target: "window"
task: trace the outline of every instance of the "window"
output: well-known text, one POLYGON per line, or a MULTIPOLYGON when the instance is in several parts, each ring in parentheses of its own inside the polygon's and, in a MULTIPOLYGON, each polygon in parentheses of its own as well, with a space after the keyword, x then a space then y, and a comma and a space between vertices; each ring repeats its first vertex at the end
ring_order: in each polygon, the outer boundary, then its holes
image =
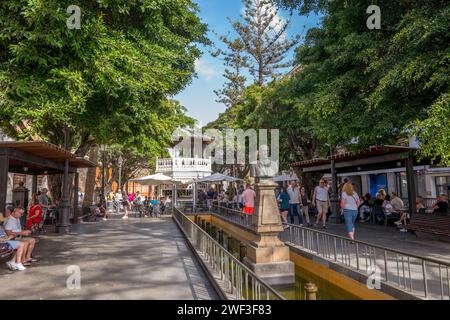
POLYGON ((399 197, 404 199, 408 198, 407 180, 406 173, 404 172, 398 172, 400 173, 396 173, 397 179, 397 185, 398 195, 399 197))
POLYGON ((370 175, 369 176, 369 181, 370 185, 369 185, 371 197, 376 197, 376 193, 381 189, 384 189, 386 193, 390 193, 389 192, 387 184, 387 174, 372 174, 370 175))
POLYGON ((450 196, 450 176, 442 176, 440 177, 436 177, 436 193, 437 195, 441 194, 445 194, 448 196, 450 196))

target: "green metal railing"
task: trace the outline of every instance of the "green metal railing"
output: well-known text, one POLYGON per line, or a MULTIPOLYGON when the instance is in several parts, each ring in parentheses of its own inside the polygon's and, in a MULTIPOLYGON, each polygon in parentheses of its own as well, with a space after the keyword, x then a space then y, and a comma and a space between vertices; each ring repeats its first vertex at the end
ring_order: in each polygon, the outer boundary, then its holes
POLYGON ((204 263, 208 265, 212 276, 218 280, 217 283, 223 292, 229 299, 244 300, 284 300, 285 298, 276 291, 269 285, 246 266, 237 259, 205 231, 191 220, 177 208, 173 208, 173 218, 185 235, 187 239, 200 256, 204 263))
POLYGON ((315 255, 346 267, 366 274, 375 280, 378 275, 379 280, 419 297, 446 300, 450 299, 450 263, 436 259, 428 258, 377 245, 351 239, 315 229, 289 224, 284 224, 289 227, 280 234, 280 239, 315 255))

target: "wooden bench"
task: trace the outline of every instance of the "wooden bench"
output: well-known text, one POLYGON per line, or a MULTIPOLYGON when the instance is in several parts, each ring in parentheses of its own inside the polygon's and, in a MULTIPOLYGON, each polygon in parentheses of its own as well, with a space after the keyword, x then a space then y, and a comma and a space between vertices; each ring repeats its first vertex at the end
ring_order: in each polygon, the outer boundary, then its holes
POLYGON ((7 247, 2 244, 0 244, 0 262, 4 262, 10 260, 11 257, 14 252, 14 250, 10 248, 5 248, 7 247))
POLYGON ((430 214, 414 214, 411 220, 411 223, 405 226, 405 229, 409 230, 414 232, 417 231, 439 235, 450 236, 450 216, 430 214))

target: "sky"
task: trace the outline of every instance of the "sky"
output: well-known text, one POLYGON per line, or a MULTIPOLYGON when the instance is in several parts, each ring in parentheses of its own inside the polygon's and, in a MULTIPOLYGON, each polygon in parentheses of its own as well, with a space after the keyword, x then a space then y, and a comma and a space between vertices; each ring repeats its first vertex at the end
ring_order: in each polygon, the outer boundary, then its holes
MULTIPOLYGON (((197 76, 186 89, 174 97, 182 103, 188 110, 187 114, 195 119, 199 120, 199 125, 202 126, 216 119, 226 108, 224 105, 216 102, 217 97, 213 91, 221 89, 224 82, 222 74, 224 70, 223 61, 218 58, 211 57, 210 51, 214 49, 210 47, 200 46, 203 55, 196 63, 196 68, 197 76)), ((213 43, 215 47, 224 49, 224 46, 213 32, 222 35, 236 35, 232 32, 232 28, 227 18, 228 17, 234 20, 240 19, 240 15, 243 11, 244 6, 241 0, 192 0, 199 5, 200 10, 199 15, 203 22, 207 24, 209 30, 208 37, 213 43)), ((309 28, 317 26, 320 22, 320 17, 313 14, 306 16, 300 16, 297 12, 292 16, 290 26, 286 33, 288 37, 297 34, 305 35, 309 28)), ((279 15, 285 19, 289 18, 288 12, 280 10, 279 15)), ((293 58, 294 54, 293 48, 289 53, 288 58, 293 58)))

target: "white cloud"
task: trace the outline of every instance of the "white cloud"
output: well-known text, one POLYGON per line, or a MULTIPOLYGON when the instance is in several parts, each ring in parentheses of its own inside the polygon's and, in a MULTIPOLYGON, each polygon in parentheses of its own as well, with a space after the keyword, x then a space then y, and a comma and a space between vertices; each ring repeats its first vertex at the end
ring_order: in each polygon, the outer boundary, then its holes
MULTIPOLYGON (((279 11, 278 13, 274 18, 270 24, 270 27, 273 28, 274 32, 278 32, 282 29, 281 28, 286 21, 283 17, 280 16, 279 11)), ((269 2, 263 6, 262 11, 266 13, 273 14, 275 14, 277 8, 276 5, 271 2, 269 2)), ((241 13, 243 16, 247 15, 245 13, 245 6, 241 8, 241 13)), ((253 0, 253 7, 256 7, 256 4, 260 1, 256 0, 253 0)))
POLYGON ((202 76, 207 80, 211 80, 216 74, 216 73, 215 69, 211 66, 209 64, 206 60, 200 59, 195 61, 195 69, 197 73, 201 76, 202 76))

